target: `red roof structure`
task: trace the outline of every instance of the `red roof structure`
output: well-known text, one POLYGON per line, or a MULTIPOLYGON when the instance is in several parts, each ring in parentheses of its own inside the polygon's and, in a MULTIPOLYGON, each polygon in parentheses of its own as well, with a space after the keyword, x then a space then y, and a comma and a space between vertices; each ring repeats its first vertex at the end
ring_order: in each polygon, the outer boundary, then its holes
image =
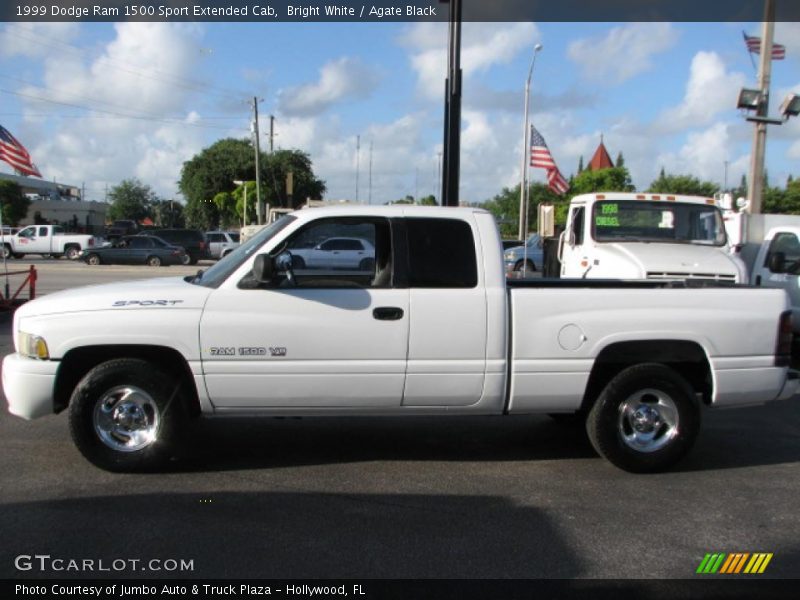
POLYGON ((589 163, 586 169, 594 171, 608 168, 612 168, 614 166, 609 154, 603 142, 603 137, 601 134, 601 141, 589 163))

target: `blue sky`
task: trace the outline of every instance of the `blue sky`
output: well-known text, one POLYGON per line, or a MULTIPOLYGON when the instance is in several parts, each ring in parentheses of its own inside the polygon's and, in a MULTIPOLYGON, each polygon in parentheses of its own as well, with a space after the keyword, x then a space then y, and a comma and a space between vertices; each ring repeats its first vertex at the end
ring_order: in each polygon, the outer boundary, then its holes
MULTIPOLYGON (((219 138, 249 136, 249 98, 260 97, 262 148, 267 148, 268 114, 276 115, 277 147, 298 147, 310 153, 318 175, 328 183, 328 199, 356 198, 356 135, 361 135, 359 200, 369 198, 369 142, 373 142, 371 201, 383 202, 407 195, 437 193, 438 154, 441 150, 446 25, 426 23, 117 23, 0 24, 0 122, 26 145, 45 178, 86 186, 88 199, 103 199, 105 187, 136 176, 165 197, 174 197, 182 163, 219 138)), ((581 154, 587 162, 603 134, 612 157, 622 150, 636 186, 643 190, 662 168, 723 183, 724 161, 728 161, 728 184, 735 186, 748 167, 752 128, 734 108, 739 87, 755 85, 756 74, 742 41, 741 30, 760 36, 760 24, 700 23, 465 23, 463 34, 462 200, 479 202, 518 182, 521 154, 523 87, 534 43, 543 43, 534 74, 532 116, 565 175, 574 172, 581 154)), ((771 183, 783 183, 789 173, 800 176, 800 121, 769 129, 767 164, 771 183)), ((776 41, 787 45, 787 60, 773 62, 772 113, 789 91, 800 91, 800 23, 776 25, 776 41)), ((533 180, 544 180, 542 171, 532 171, 533 180)), ((0 172, 11 172, 2 162, 0 172)))

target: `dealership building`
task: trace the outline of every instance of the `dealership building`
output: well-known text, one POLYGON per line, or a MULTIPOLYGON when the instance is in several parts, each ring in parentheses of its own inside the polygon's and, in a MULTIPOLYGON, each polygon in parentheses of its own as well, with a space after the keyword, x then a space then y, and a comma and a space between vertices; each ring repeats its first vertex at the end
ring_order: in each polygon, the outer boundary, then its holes
POLYGON ((104 232, 108 203, 92 201, 84 201, 81 196, 81 189, 77 186, 48 181, 43 179, 0 173, 0 181, 4 180, 16 183, 22 188, 22 192, 32 201, 26 217, 19 222, 20 227, 35 224, 56 224, 64 226, 68 231, 77 231, 100 235, 104 232))

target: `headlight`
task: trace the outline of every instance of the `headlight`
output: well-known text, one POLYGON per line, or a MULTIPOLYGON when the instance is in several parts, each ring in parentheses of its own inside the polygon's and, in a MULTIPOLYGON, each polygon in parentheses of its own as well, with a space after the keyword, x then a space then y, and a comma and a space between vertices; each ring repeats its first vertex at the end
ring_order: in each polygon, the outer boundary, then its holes
POLYGON ((18 351, 20 355, 44 360, 49 359, 49 351, 46 342, 42 337, 20 331, 18 338, 18 351))
POLYGON ((505 260, 513 260, 514 257, 514 253, 512 252, 506 252, 504 255, 505 260))

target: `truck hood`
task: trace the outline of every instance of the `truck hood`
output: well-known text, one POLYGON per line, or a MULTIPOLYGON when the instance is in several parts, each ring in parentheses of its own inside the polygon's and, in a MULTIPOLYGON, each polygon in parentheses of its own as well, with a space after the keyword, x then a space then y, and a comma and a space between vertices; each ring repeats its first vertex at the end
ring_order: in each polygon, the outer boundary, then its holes
POLYGON ((49 294, 24 304, 16 312, 16 317, 20 318, 78 312, 88 312, 106 310, 146 310, 171 308, 178 309, 194 308, 201 309, 212 289, 188 283, 181 277, 167 277, 114 283, 82 287, 49 294))
POLYGON ((643 277, 650 273, 657 275, 674 274, 690 276, 716 275, 739 276, 739 271, 733 258, 729 256, 723 247, 718 247, 688 244, 638 243, 611 243, 598 245, 605 253, 618 256, 635 264, 641 269, 643 277))

